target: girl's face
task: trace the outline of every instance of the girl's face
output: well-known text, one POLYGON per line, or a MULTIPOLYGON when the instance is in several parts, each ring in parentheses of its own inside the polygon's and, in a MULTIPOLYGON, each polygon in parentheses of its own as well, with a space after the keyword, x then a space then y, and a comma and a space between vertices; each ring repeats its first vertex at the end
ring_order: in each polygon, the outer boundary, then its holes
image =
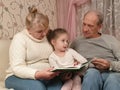
POLYGON ((56 39, 52 40, 53 48, 54 46, 55 51, 60 51, 61 52, 62 51, 63 52, 67 50, 69 43, 68 34, 64 33, 65 34, 60 34, 56 39))

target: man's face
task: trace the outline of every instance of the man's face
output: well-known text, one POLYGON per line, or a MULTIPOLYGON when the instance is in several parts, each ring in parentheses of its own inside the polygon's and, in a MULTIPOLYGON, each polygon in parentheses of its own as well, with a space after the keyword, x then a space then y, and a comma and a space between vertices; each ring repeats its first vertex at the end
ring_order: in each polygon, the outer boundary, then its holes
POLYGON ((82 31, 85 38, 95 38, 99 36, 98 32, 100 31, 101 27, 101 25, 98 25, 98 18, 96 14, 94 13, 89 13, 84 17, 83 22, 82 31))

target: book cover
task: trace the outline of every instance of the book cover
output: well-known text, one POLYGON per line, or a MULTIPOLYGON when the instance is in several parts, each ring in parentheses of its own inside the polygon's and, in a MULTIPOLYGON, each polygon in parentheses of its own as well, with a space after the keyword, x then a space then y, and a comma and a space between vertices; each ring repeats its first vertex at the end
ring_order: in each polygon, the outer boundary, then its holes
POLYGON ((60 68, 56 68, 51 71, 53 72, 60 71, 64 72, 73 71, 71 72, 78 71, 82 71, 84 68, 88 67, 89 62, 85 62, 85 63, 77 65, 78 66, 72 67, 60 68))

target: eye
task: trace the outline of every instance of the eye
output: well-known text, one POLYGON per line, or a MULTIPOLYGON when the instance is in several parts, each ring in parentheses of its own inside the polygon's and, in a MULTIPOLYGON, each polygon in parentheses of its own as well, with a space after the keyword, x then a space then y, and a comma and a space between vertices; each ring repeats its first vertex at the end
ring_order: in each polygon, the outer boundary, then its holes
POLYGON ((62 41, 63 42, 65 42, 64 38, 62 41))
POLYGON ((90 25, 89 23, 88 27, 92 28, 93 26, 94 25, 90 25))
POLYGON ((39 30, 39 31, 36 32, 38 33, 43 33, 44 31, 43 30, 39 30))
POLYGON ((41 33, 43 31, 37 31, 37 33, 41 33))
POLYGON ((87 24, 83 23, 83 27, 84 26, 87 24))
POLYGON ((69 40, 65 41, 69 44, 69 40))

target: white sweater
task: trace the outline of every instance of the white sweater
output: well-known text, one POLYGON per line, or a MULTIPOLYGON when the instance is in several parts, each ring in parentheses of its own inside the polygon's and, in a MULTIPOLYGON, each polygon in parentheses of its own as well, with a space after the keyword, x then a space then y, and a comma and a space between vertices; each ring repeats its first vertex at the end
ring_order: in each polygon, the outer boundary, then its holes
POLYGON ((21 78, 26 78, 35 79, 35 72, 38 70, 42 70, 51 66, 49 65, 48 61, 48 58, 49 56, 52 52, 52 48, 50 44, 48 42, 46 38, 46 36, 44 39, 40 40, 38 40, 34 38, 30 35, 26 29, 22 31, 15 35, 12 41, 9 51, 10 63, 10 67, 7 71, 8 74, 7 77, 13 75, 15 75, 21 78))
POLYGON ((68 49, 65 53, 65 55, 61 57, 57 55, 53 52, 49 57, 49 62, 51 66, 51 67, 58 68, 70 67, 74 67, 74 62, 76 59, 79 63, 80 61, 80 64, 85 63, 87 60, 82 56, 74 50, 70 48, 68 48, 68 49))

